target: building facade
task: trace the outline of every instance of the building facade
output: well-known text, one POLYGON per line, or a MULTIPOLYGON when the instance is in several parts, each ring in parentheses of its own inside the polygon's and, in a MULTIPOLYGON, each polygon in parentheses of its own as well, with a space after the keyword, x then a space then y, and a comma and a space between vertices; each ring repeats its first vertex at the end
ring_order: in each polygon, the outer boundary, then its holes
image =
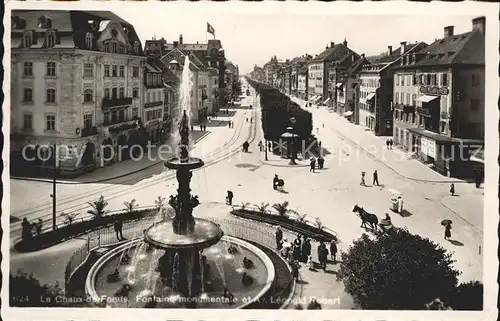
POLYGON ((304 66, 298 70, 298 75, 297 96, 302 99, 305 100, 309 99, 308 98, 308 79, 309 75, 308 68, 307 64, 304 64, 304 66))
POLYGON ((359 74, 360 82, 360 97, 359 124, 365 127, 371 131, 376 135, 392 135, 393 129, 393 120, 391 102, 393 99, 394 77, 395 70, 394 67, 398 65, 402 59, 403 55, 411 54, 427 46, 427 44, 420 42, 409 44, 405 42, 401 42, 401 46, 397 49, 393 51, 392 46, 388 46, 388 51, 381 55, 372 59, 371 64, 364 66, 359 74))
POLYGON ((54 157, 58 158, 57 169, 60 176, 77 176, 98 166, 122 160, 118 155, 118 142, 125 142, 130 145, 148 141, 140 122, 142 98, 143 70, 145 59, 139 39, 132 25, 110 12, 104 11, 23 11, 12 11, 11 52, 11 151, 15 172, 17 164, 23 169, 33 167, 37 173, 55 170, 54 157), (38 158, 28 161, 22 154, 27 151, 32 155, 40 149, 49 158, 42 160, 38 158))
POLYGON ((484 120, 485 76, 484 72, 485 18, 481 17, 472 20, 472 32, 455 35, 453 26, 444 27, 444 36, 425 48, 413 54, 405 55, 397 69, 394 88, 394 141, 405 149, 414 152, 418 159, 429 164, 439 172, 449 176, 471 176, 473 166, 469 159, 472 151, 481 149, 484 141, 484 120))
POLYGON ((144 98, 142 115, 141 116, 144 126, 150 137, 152 144, 156 144, 163 143, 169 134, 165 129, 164 118, 168 118, 165 113, 165 105, 167 105, 167 92, 168 90, 163 81, 163 72, 161 68, 156 65, 155 60, 151 59, 148 59, 144 68, 144 84, 143 88, 144 92, 143 96, 144 98))

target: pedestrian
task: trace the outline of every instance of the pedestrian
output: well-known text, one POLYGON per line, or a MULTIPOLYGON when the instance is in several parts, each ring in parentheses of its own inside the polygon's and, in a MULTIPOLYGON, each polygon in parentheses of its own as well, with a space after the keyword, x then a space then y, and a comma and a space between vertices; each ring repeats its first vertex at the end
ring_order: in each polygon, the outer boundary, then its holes
POLYGON ((250 120, 251 124, 253 120, 253 117, 251 117, 250 120))
POLYGON ((393 146, 394 142, 392 138, 389 140, 389 145, 390 149, 393 149, 393 146))
POLYGON ((40 235, 42 232, 43 224, 43 220, 40 218, 39 217, 37 223, 34 224, 36 235, 40 235))
POLYGON ((232 201, 234 196, 233 192, 230 190, 228 190, 227 193, 226 200, 226 204, 228 205, 232 205, 232 201))
POLYGON ((332 240, 330 244, 330 255, 332 258, 335 265, 337 261, 336 262, 337 246, 335 240, 332 240))
POLYGON ((324 122, 322 125, 322 128, 324 128, 324 122))
POLYGON ((482 171, 478 170, 477 172, 476 170, 475 177, 475 184, 476 188, 480 188, 481 182, 482 184, 483 176, 482 171))
POLYGON ((203 124, 200 124, 200 131, 203 131, 203 124))
POLYGON ((445 226, 445 234, 444 238, 445 240, 449 240, 451 236, 451 225, 450 223, 446 225, 445 226))
POLYGON ((310 161, 310 172, 313 172, 314 174, 316 165, 316 160, 313 156, 310 161))
POLYGON ((292 271, 292 275, 294 280, 297 281, 299 278, 299 266, 297 262, 295 260, 291 265, 292 271))
POLYGON ((122 232, 123 227, 123 223, 121 219, 118 217, 117 217, 114 222, 114 228, 116 235, 117 240, 120 241, 124 239, 122 232))
POLYGON ((246 122, 248 122, 248 118, 246 118, 246 122))
POLYGON ((279 251, 282 244, 283 234, 282 230, 280 226, 278 226, 276 231, 275 234, 276 241, 278 249, 279 251))
POLYGON ((229 121, 228 124, 228 128, 231 128, 231 121, 229 121))
POLYGON ((262 152, 262 141, 259 141, 258 145, 259 147, 259 151, 262 152))
POLYGON ((455 187, 453 182, 450 186, 450 192, 451 196, 455 196, 455 187))
POLYGON ((317 302, 315 298, 311 298, 311 300, 309 304, 308 305, 307 309, 310 310, 321 310, 322 308, 321 309, 321 304, 318 302, 317 302))
POLYGON ((403 213, 403 200, 401 196, 398 196, 397 203, 398 201, 397 205, 398 203, 398 213, 402 215, 403 213))
POLYGON ((328 255, 328 251, 325 244, 322 242, 321 242, 317 249, 318 259, 320 264, 320 268, 326 271, 327 259, 328 255))
POLYGON ((379 184, 378 177, 378 173, 376 169, 373 173, 373 185, 380 186, 379 184))
POLYGON ((365 179, 365 174, 366 174, 363 170, 361 173, 361 180, 360 185, 365 186, 366 186, 365 179))
POLYGON ((389 149, 389 139, 386 139, 386 148, 389 149))
POLYGON ((312 259, 312 255, 310 255, 307 258, 307 260, 306 264, 308 268, 310 271, 314 270, 314 263, 312 259))
POLYGON ((26 219, 28 218, 24 217, 22 223, 22 239, 25 241, 31 241, 33 236, 32 233, 32 228, 31 223, 26 219))
POLYGON ((191 125, 191 131, 194 131, 194 125, 191 125))
POLYGON ((307 260, 311 255, 311 245, 310 238, 306 238, 303 243, 302 246, 301 250, 302 254, 302 260, 303 262, 307 260))
POLYGON ((268 142, 268 151, 272 151, 272 143, 270 142, 268 142))

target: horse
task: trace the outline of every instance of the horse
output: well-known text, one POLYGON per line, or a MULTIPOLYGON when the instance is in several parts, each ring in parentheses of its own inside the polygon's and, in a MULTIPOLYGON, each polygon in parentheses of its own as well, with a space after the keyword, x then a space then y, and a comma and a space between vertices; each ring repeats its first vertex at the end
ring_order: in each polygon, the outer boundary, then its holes
POLYGON ((373 231, 377 232, 378 220, 377 216, 374 214, 369 213, 364 210, 364 208, 360 207, 356 204, 353 209, 353 213, 358 213, 360 218, 361 218, 362 222, 360 227, 364 227, 366 230, 366 224, 368 223, 371 227, 373 231))

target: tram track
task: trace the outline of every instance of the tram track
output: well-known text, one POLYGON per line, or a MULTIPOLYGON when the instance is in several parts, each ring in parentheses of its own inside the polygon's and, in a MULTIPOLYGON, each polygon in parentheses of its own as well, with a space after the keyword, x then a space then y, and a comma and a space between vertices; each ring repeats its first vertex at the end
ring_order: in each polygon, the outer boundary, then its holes
MULTIPOLYGON (((123 196, 155 185, 161 182, 168 182, 175 178, 175 173, 171 172, 166 175, 160 174, 150 179, 146 179, 133 186, 118 186, 114 185, 104 189, 92 193, 85 192, 64 197, 62 202, 58 203, 59 210, 55 214, 60 214, 64 212, 70 213, 88 209, 87 201, 99 195, 104 195, 107 200, 115 199, 123 196), (75 198, 81 198, 85 197, 86 201, 64 207, 64 206, 74 202, 75 198)), ((240 139, 244 130, 245 118, 247 111, 245 112, 237 124, 236 129, 229 140, 222 146, 217 148, 206 154, 204 158, 208 160, 203 168, 209 167, 233 156, 239 153, 241 149, 240 139)), ((28 210, 15 213, 14 215, 27 217, 32 220, 32 216, 41 211, 49 210, 52 204, 44 204, 35 207, 28 210)), ((256 135, 256 122, 252 122, 247 137, 249 142, 254 142, 256 135)), ((19 221, 10 225, 10 234, 17 233, 21 230, 21 225, 19 221)), ((41 218, 44 223, 52 221, 52 213, 34 217, 37 219, 41 218)), ((125 182, 135 180, 135 178, 120 182, 124 184, 125 182)), ((252 110, 252 117, 254 117, 255 110, 252 110)), ((89 214, 81 219, 90 217, 89 214)))

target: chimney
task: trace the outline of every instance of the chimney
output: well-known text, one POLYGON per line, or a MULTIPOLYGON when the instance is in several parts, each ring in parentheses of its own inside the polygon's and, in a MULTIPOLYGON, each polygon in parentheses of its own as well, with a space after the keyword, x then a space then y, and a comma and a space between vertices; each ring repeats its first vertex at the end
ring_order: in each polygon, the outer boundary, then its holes
POLYGON ((478 17, 472 20, 472 30, 479 30, 484 37, 485 33, 485 24, 486 18, 483 16, 479 17, 478 17))
POLYGON ((335 44, 334 42, 330 42, 330 47, 333 48, 335 44))
POLYGON ((178 41, 175 41, 173 42, 174 48, 177 48, 179 43, 178 41))
POLYGON ((183 36, 184 35, 180 34, 179 39, 179 44, 181 44, 182 46, 183 42, 183 36))
POLYGON ((389 55, 393 54, 392 53, 392 49, 393 47, 392 46, 388 46, 389 55))
POLYGON ((453 36, 454 34, 454 26, 448 26, 444 27, 444 37, 447 38, 445 37, 453 36))
POLYGON ((363 59, 365 58, 365 54, 363 52, 361 55, 362 60, 363 59))
POLYGON ((343 45, 347 47, 348 43, 346 39, 345 40, 344 38, 343 45))
POLYGON ((403 55, 406 50, 406 44, 407 42, 405 41, 400 43, 401 47, 401 55, 403 55))

